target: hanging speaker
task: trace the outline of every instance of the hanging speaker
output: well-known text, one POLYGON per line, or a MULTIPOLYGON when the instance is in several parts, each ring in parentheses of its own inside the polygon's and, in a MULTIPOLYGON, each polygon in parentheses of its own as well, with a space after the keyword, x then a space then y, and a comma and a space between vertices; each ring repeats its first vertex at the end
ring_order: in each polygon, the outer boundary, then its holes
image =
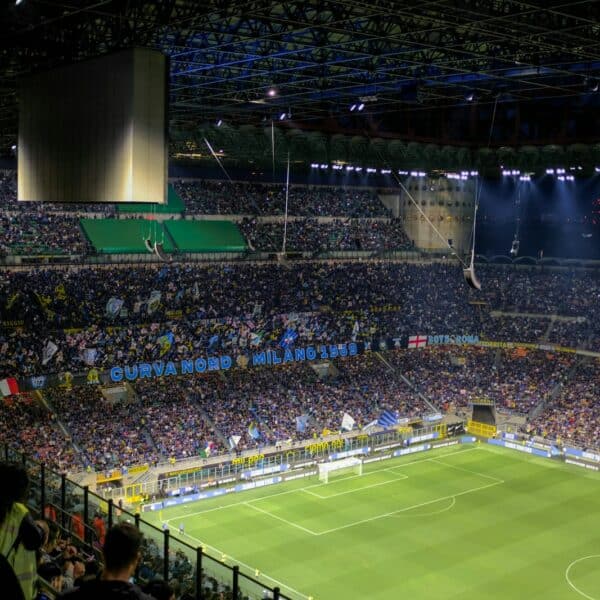
POLYGON ((476 275, 473 267, 469 267, 471 268, 463 269, 463 275, 467 284, 474 289, 481 290, 481 284, 476 275))
POLYGON ((164 244, 160 244, 156 243, 154 246, 154 251, 157 256, 163 261, 170 261, 171 257, 164 251, 164 244))

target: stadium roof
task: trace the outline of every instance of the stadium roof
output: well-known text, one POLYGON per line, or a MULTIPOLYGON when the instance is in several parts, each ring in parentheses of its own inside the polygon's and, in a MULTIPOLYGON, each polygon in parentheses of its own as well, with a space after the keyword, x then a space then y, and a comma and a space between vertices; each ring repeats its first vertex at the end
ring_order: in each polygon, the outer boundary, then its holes
POLYGON ((17 124, 16 81, 23 74, 135 45, 159 48, 170 57, 170 126, 172 138, 185 141, 201 126, 221 120, 229 124, 257 126, 274 118, 283 127, 361 135, 365 130, 378 136, 444 143, 486 144, 493 105, 498 101, 497 134, 493 141, 499 144, 595 142, 600 138, 597 114, 600 95, 600 1, 534 0, 527 2, 504 0, 293 0, 282 2, 259 0, 152 0, 8 0, 0 10, 0 148, 3 153, 15 143, 17 124))

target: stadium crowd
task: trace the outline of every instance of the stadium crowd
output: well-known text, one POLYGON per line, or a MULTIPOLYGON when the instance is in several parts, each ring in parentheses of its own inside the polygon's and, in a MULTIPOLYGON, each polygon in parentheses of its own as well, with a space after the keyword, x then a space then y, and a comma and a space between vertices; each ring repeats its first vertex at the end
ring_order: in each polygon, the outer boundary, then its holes
MULTIPOLYGON (((283 215, 285 211, 285 188, 282 184, 276 185, 220 181, 214 180, 178 180, 172 184, 185 203, 187 214, 198 214, 275 215, 283 215)), ((373 191, 350 188, 291 186, 288 199, 288 214, 296 216, 316 217, 331 216, 340 216, 356 218, 381 217, 389 217, 390 213, 379 200, 373 191)))
MULTIPOLYGON (((290 220, 287 224, 286 232, 286 251, 364 251, 409 250, 413 247, 404 230, 400 221, 364 220, 351 219, 343 221, 339 219, 320 223, 317 219, 306 218, 290 220)), ((244 219, 239 225, 251 248, 260 251, 282 251, 284 227, 283 222, 271 223, 259 222, 255 219, 244 219)))

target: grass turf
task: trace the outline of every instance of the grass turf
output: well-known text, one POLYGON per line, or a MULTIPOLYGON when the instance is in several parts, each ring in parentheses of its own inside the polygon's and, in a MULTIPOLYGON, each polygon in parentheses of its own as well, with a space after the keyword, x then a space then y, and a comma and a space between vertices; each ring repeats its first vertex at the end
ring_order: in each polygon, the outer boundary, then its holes
POLYGON ((435 598, 464 599, 600 600, 600 475, 574 467, 482 444, 447 448, 367 465, 362 476, 342 475, 323 485, 314 477, 166 509, 160 514, 147 512, 143 517, 152 522, 167 521, 176 539, 180 522, 186 528, 182 539, 195 546, 201 543, 214 556, 226 555, 227 564, 237 564, 252 577, 258 568, 261 580, 270 586, 280 585, 282 592, 295 600, 410 598, 414 600, 435 598))

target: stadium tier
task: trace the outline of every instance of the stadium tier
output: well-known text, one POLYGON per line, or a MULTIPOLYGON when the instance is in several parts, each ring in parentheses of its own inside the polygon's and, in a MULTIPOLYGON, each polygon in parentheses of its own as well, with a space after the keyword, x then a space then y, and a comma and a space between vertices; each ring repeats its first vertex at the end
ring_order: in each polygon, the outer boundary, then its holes
POLYGON ((174 241, 179 251, 195 253, 210 252, 244 252, 248 247, 237 225, 230 221, 198 221, 179 220, 165 222, 165 228, 169 235, 174 241))

